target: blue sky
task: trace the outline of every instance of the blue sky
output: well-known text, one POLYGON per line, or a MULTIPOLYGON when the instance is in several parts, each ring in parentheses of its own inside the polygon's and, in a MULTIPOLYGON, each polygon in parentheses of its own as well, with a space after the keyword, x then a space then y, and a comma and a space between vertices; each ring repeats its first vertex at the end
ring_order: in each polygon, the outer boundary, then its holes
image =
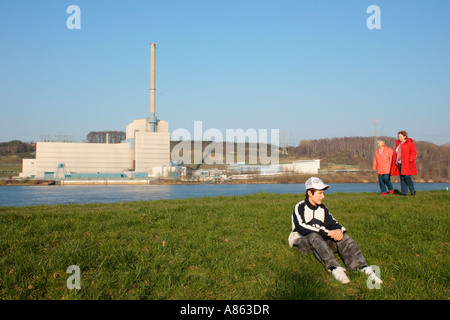
POLYGON ((169 131, 184 128, 193 132, 194 121, 203 121, 203 129, 216 128, 225 133, 225 129, 278 129, 294 143, 300 140, 352 136, 371 136, 375 130, 372 120, 380 120, 376 129, 380 135, 395 136, 399 130, 406 130, 413 139, 443 144, 450 141, 449 121, 450 117, 450 1, 400 0, 393 1, 359 0, 326 1, 316 0, 242 0, 128 1, 70 0, 45 1, 1 0, 0 5, 0 98, 1 118, 0 141, 14 140, 37 141, 41 135, 72 134, 76 141, 83 141, 89 131, 122 130, 133 120, 147 117, 149 112, 150 60, 149 43, 156 42, 156 113, 158 118, 169 122, 169 131), (70 16, 66 11, 69 5, 77 5, 81 10, 81 30, 70 30, 65 23, 70 16), (381 29, 369 30, 366 25, 368 6, 379 5, 381 16, 381 29))

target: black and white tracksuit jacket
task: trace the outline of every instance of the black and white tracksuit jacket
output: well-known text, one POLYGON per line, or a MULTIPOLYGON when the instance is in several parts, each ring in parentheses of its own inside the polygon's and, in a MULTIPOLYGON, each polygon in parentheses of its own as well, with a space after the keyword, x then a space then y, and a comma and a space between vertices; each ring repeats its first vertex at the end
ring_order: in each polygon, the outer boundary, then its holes
POLYGON ((328 231, 340 229, 344 232, 346 231, 345 227, 339 224, 333 217, 326 206, 323 204, 316 206, 313 205, 306 199, 297 203, 294 208, 292 216, 292 226, 291 233, 288 240, 291 247, 293 246, 295 240, 312 232, 317 232, 325 239, 328 235, 328 231))

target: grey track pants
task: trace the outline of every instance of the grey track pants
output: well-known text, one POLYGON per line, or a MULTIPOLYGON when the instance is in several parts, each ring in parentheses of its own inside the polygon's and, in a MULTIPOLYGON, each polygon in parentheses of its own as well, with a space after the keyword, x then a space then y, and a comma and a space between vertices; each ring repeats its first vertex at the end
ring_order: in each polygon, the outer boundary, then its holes
POLYGON ((335 251, 339 253, 347 268, 354 270, 367 266, 366 260, 355 241, 351 237, 344 233, 343 239, 339 241, 335 241, 331 239, 326 240, 317 233, 313 232, 308 235, 300 238, 294 242, 293 247, 303 253, 313 253, 318 260, 322 262, 327 270, 329 270, 340 266, 334 255, 335 251))

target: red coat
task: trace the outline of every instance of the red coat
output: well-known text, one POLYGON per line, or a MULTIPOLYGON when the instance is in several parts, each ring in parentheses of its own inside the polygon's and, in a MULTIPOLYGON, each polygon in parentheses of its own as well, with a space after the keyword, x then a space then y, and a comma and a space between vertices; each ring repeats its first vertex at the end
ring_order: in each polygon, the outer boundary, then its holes
MULTIPOLYGON (((417 175, 417 168, 415 160, 417 155, 416 147, 412 139, 408 138, 403 144, 401 148, 401 175, 417 175)), ((397 156, 397 149, 400 145, 400 141, 396 140, 396 146, 394 149, 394 153, 392 163, 391 171, 391 175, 395 176, 399 175, 398 165, 396 164, 397 156)))
POLYGON ((376 149, 373 164, 373 170, 376 171, 380 175, 386 174, 390 174, 393 155, 393 150, 390 148, 386 146, 385 145, 382 149, 382 153, 380 156, 380 149, 376 149))

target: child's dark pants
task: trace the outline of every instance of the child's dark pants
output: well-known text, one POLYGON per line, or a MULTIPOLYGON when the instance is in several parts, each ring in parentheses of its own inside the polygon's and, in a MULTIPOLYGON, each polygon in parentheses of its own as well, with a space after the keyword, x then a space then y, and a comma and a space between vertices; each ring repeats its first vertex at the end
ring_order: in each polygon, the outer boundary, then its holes
POLYGON ((317 259, 322 262, 327 270, 339 267, 339 264, 334 256, 334 252, 338 252, 342 258, 347 268, 354 270, 367 266, 366 261, 355 241, 345 233, 340 241, 335 241, 330 238, 325 239, 317 233, 313 232, 305 236, 300 238, 295 241, 293 247, 304 253, 314 253, 317 259))

